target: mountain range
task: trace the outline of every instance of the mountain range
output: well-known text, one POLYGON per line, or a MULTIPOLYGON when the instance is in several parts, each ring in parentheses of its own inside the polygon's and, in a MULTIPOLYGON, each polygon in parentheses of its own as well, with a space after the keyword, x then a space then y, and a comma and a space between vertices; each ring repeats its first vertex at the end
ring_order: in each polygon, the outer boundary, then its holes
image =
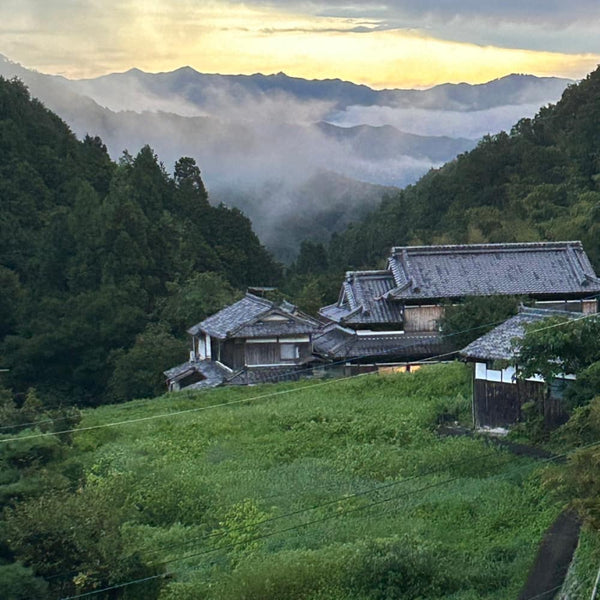
POLYGON ((436 167, 473 148, 483 135, 509 128, 522 117, 533 116, 541 106, 557 100, 571 80, 514 74, 482 85, 444 84, 425 90, 377 90, 341 80, 307 80, 284 75, 225 75, 200 73, 187 66, 168 73, 146 73, 137 69, 84 80, 73 80, 32 71, 0 55, 0 76, 20 78, 37 98, 66 121, 78 137, 99 135, 115 160, 126 149, 135 154, 144 143, 151 146, 169 171, 181 155, 193 156, 199 164, 212 201, 239 207, 250 217, 260 238, 283 260, 292 260, 302 238, 324 241, 376 206, 385 193, 414 182, 431 168, 436 167))

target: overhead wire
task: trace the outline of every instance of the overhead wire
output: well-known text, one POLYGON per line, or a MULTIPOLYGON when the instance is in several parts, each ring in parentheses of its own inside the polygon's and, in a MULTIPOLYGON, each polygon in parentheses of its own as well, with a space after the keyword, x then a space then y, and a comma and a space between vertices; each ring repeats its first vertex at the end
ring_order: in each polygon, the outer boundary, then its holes
MULTIPOLYGON (((368 504, 348 509, 342 512, 324 516, 317 519, 256 536, 246 540, 242 540, 184 556, 159 562, 149 566, 165 565, 207 555, 222 550, 229 549, 285 533, 336 518, 341 518, 353 513, 396 500, 431 489, 443 486, 462 478, 457 476, 438 482, 433 483, 418 489, 391 497, 374 501, 368 504)), ((125 587, 143 582, 176 575, 178 571, 170 571, 144 578, 127 581, 101 589, 61 598, 61 600, 74 600, 125 587)), ((549 462, 567 457, 572 453, 600 445, 600 440, 574 449, 566 453, 540 460, 539 462, 549 462)), ((501 479, 511 475, 516 471, 530 468, 530 463, 490 477, 489 479, 501 479)), ((189 572, 196 571, 199 567, 184 571, 189 572)))
MULTIPOLYGON (((0 426, 0 431, 7 429, 25 428, 41 424, 59 422, 72 419, 72 416, 65 416, 52 419, 52 418, 36 421, 0 426)), ((265 377, 264 383, 277 382, 281 382, 285 381, 285 377, 291 375, 301 375, 302 373, 314 371, 314 367, 308 367, 301 369, 297 369, 291 370, 265 377)), ((323 367, 327 369, 341 365, 347 364, 350 359, 354 361, 380 356, 370 353, 345 358, 335 361, 326 363, 323 367)), ((504 321, 494 321, 471 328, 447 334, 439 334, 439 338, 451 337, 465 333, 478 330, 500 324, 504 321)), ((455 355, 457 351, 450 352, 420 359, 418 362, 425 362, 448 356, 455 355)), ((387 349, 384 354, 392 353, 398 350, 407 349, 420 345, 416 342, 413 346, 405 344, 387 349)), ((207 388, 199 390, 191 390, 198 394, 206 394, 215 388, 207 388)), ((65 433, 72 433, 72 431, 67 431, 63 432, 56 432, 56 434, 65 433)))
MULTIPOLYGON (((387 354, 391 354, 399 350, 406 350, 412 347, 417 347, 421 344, 417 342, 413 345, 403 345, 391 348, 376 354, 371 353, 348 357, 328 363, 323 368, 328 369, 347 363, 351 360, 356 361, 376 357, 387 354)), ((72 415, 53 419, 0 426, 0 431, 8 429, 24 428, 50 422, 57 422, 74 419, 72 415)), ((506 320, 498 320, 447 334, 439 334, 438 338, 444 339, 501 324, 506 320)), ((302 369, 297 369, 265 377, 264 383, 284 381, 287 375, 300 375, 304 372, 313 372, 313 366, 302 369)), ((56 432, 46 432, 29 436, 16 437, 9 439, 0 439, 0 443, 45 436, 65 434, 88 430, 84 428, 75 428, 56 432)), ((532 329, 532 331, 540 331, 551 328, 558 327, 585 319, 600 316, 600 313, 592 313, 587 315, 541 328, 532 329)), ((423 363, 435 361, 441 358, 449 357, 457 354, 459 350, 455 350, 420 359, 414 362, 423 363)), ((165 416, 181 414, 187 411, 176 411, 171 413, 165 413, 165 416)), ((213 388, 195 391, 197 393, 209 393, 213 388)), ((124 421, 116 424, 109 424, 106 426, 114 426, 128 423, 124 421)), ((348 379, 354 376, 336 378, 336 380, 348 379)), ((581 300, 593 299, 598 297, 594 295, 581 300)), ((152 420, 160 416, 153 416, 152 420)), ((195 409, 189 409, 189 413, 195 409)), ((130 422, 138 422, 137 419, 130 422)))
MULTIPOLYGON (((246 403, 256 400, 304 390, 367 375, 371 373, 361 373, 349 376, 309 385, 248 398, 244 398, 220 404, 177 411, 111 423, 53 432, 49 432, 27 436, 22 436, 6 439, 0 439, 0 442, 6 442, 78 432, 152 420, 166 417, 207 410, 214 408, 246 403)), ((599 316, 594 313, 542 328, 535 329, 534 331, 561 326, 584 319, 599 316)), ((263 522, 280 519, 320 508, 318 505, 269 519, 263 522)), ((474 330, 492 326, 502 321, 497 321, 444 336, 449 337, 474 330)), ((434 361, 457 353, 454 351, 425 358, 421 362, 434 361)), ((384 488, 376 488, 348 496, 349 499, 360 495, 371 494, 384 488)), ((339 502, 342 500, 332 500, 324 505, 331 505, 339 502)), ((365 355, 361 357, 352 357, 353 359, 366 358, 373 355, 365 355)), ((189 545, 193 541, 189 540, 181 545, 189 545)), ((394 482, 395 486, 408 480, 402 480, 402 482, 394 482)), ((33 422, 28 425, 38 424, 41 422, 33 422)), ((327 364, 328 367, 336 364, 327 364)), ((65 420, 73 417, 64 417, 65 420)), ((406 344, 401 347, 406 349, 406 344)), ((347 362, 347 359, 339 362, 347 362)))
MULTIPOLYGON (((233 532, 241 532, 253 527, 295 516, 305 513, 352 500, 361 497, 373 494, 414 481, 421 478, 443 473, 451 469, 473 460, 472 457, 444 465, 443 469, 433 469, 413 475, 400 480, 391 482, 360 491, 342 495, 331 500, 272 517, 266 518, 262 520, 251 524, 228 529, 226 533, 220 532, 215 532, 181 542, 161 546, 160 550, 153 551, 155 553, 167 549, 188 545, 205 540, 223 536, 233 532)), ((497 450, 477 456, 478 459, 487 458, 493 456, 498 456, 499 452, 497 450)), ((504 461, 496 466, 501 466, 509 461, 504 461)))
MULTIPOLYGON (((300 386, 285 390, 281 390, 253 397, 239 399, 218 404, 175 411, 109 423, 74 428, 52 432, 46 432, 6 438, 0 438, 0 444, 17 441, 75 433, 148 421, 198 412, 246 403, 261 399, 287 394, 340 382, 371 374, 372 373, 360 373, 353 375, 336 378, 304 386, 300 386)), ((455 355, 457 351, 451 351, 423 359, 419 362, 424 363, 455 355)), ((594 313, 575 319, 571 319, 551 326, 553 327, 563 326, 598 315, 594 313)), ((453 336, 471 330, 465 330, 460 332, 454 332, 453 336)), ((485 326, 493 325, 492 323, 485 326)))

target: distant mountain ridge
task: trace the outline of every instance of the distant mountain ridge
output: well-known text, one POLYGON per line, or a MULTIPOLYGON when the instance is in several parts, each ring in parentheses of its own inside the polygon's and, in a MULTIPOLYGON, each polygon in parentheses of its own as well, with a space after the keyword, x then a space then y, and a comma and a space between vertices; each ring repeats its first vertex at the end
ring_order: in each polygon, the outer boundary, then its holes
POLYGON ((600 267, 600 66, 578 84, 569 87, 555 105, 543 107, 534 118, 522 118, 509 131, 485 137, 476 148, 439 168, 431 170, 416 183, 390 196, 374 211, 332 241, 329 254, 339 259, 338 269, 360 269, 377 263, 391 245, 415 245, 580 240, 597 272, 600 267))
POLYGON ((201 73, 188 66, 170 72, 148 73, 135 68, 122 73, 114 73, 91 79, 73 81, 74 89, 103 103, 101 99, 112 85, 121 87, 133 81, 144 86, 147 91, 159 94, 169 93, 178 95, 200 107, 207 100, 206 89, 225 88, 234 96, 244 94, 259 96, 263 94, 285 93, 299 100, 324 101, 333 103, 336 110, 341 110, 353 105, 369 106, 416 107, 434 110, 457 110, 462 111, 483 110, 508 104, 542 104, 550 97, 558 98, 567 85, 572 84, 574 80, 552 77, 536 77, 531 75, 513 74, 482 84, 448 83, 422 90, 410 89, 389 89, 377 90, 364 85, 338 79, 309 80, 280 73, 269 75, 259 73, 251 75, 226 75, 201 73))
POLYGON ((522 117, 533 116, 540 106, 557 100, 570 81, 514 74, 482 85, 446 84, 426 90, 377 90, 342 80, 307 80, 282 74, 226 75, 200 73, 188 66, 166 73, 146 73, 138 69, 75 81, 31 71, 0 56, 0 76, 20 78, 40 100, 65 120, 80 139, 86 134, 101 137, 114 160, 126 149, 134 153, 146 143, 154 149, 168 170, 181 155, 193 156, 199 164, 212 201, 234 205, 249 215, 259 236, 282 260, 291 261, 306 234, 321 242, 378 204, 383 192, 412 183, 433 167, 438 167, 474 147, 481 136, 507 128, 522 117))

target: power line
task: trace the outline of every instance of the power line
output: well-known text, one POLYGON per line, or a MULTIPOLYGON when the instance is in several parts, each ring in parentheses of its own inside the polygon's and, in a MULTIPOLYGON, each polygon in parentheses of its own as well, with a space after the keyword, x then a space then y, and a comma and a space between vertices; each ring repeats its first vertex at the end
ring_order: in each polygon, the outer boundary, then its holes
MULTIPOLYGON (((322 522, 374 507, 395 500, 448 484, 461 479, 461 477, 453 477, 440 482, 436 482, 410 492, 406 492, 392 497, 374 501, 369 504, 349 509, 341 513, 336 513, 286 528, 259 535, 247 540, 240 541, 213 548, 185 556, 157 563, 152 566, 164 565, 210 554, 219 550, 228 549, 247 544, 322 522)), ((161 574, 134 580, 73 596, 65 597, 60 600, 73 600, 120 588, 150 580, 172 576, 178 574, 174 571, 169 571, 161 574)), ((568 452, 541 460, 540 462, 549 462, 567 457, 572 453, 600 445, 600 442, 593 442, 568 452)), ((499 479, 509 476, 514 472, 532 466, 528 464, 491 477, 499 479)), ((196 570, 200 567, 186 570, 188 572, 196 570)))
MULTIPOLYGON (((384 503, 388 502, 415 494, 456 481, 462 478, 461 476, 456 476, 443 481, 430 484, 416 490, 404 492, 398 495, 392 497, 374 501, 369 504, 349 509, 340 514, 329 515, 324 517, 295 526, 246 540, 215 548, 205 551, 161 562, 154 565, 167 564, 195 557, 202 554, 207 554, 222 549, 233 547, 277 534, 316 523, 359 511, 384 503)), ((537 464, 544 463, 548 463, 565 458, 572 452, 579 451, 582 449, 600 445, 600 442, 595 442, 576 449, 568 453, 561 454, 539 460, 537 464)), ((494 475, 487 479, 502 478, 509 476, 513 472, 522 470, 531 466, 530 463, 513 468, 506 472, 494 475)), ((516 462, 514 458, 510 458, 497 466, 502 466, 512 462, 516 462)), ((337 501, 332 501, 323 505, 338 503, 344 499, 337 501)), ((372 492, 378 491, 377 487, 372 492)), ((415 476, 414 479, 420 478, 415 476)))
MULTIPOLYGON (((39 438, 59 435, 93 430, 153 420, 208 410, 215 408, 225 407, 252 401, 319 387, 371 374, 369 373, 360 373, 360 374, 343 377, 287 390, 282 390, 254 397, 241 399, 209 406, 207 407, 199 407, 144 417, 133 419, 84 427, 68 429, 56 432, 50 432, 0 439, 0 443, 6 443, 15 441, 39 438)), ((457 351, 453 351, 440 354, 424 359, 419 362, 428 362, 455 355, 457 351)), ((563 326, 577 321, 597 315, 591 314, 579 318, 566 321, 553 325, 553 327, 563 326)), ((455 335, 463 332, 455 332, 455 335)), ((370 355, 365 355, 363 359, 370 355)), ((493 324, 487 324, 486 327, 493 324)))
MULTIPOLYGON (((25 428, 31 426, 47 423, 54 423, 72 419, 72 416, 59 417, 10 425, 0 426, 0 431, 7 429, 25 428)), ((305 367, 307 368, 291 370, 266 377, 264 383, 273 382, 280 382, 285 377, 291 375, 300 374, 312 371, 314 367, 305 367)), ((347 364, 348 360, 361 360, 380 355, 372 353, 349 357, 328 363, 323 366, 327 369, 341 365, 347 364)), ((497 325, 504 321, 495 321, 460 331, 447 334, 440 334, 440 338, 452 337, 458 335, 497 325)), ((456 351, 446 353, 424 358, 418 362, 424 362, 431 361, 456 354, 456 351)), ((416 343, 410 346, 405 345, 394 347, 386 350, 383 354, 389 354, 402 349, 409 349, 412 347, 416 347, 420 344, 416 343)), ((46 432, 50 435, 53 434, 57 435, 63 433, 72 433, 71 429, 59 432, 46 432)), ((201 390, 193 390, 197 393, 202 394, 209 393, 213 388, 201 390)), ((15 439, 27 439, 24 436, 15 439)), ((14 441, 12 440, 0 440, 0 442, 5 441, 14 441)))
MULTIPOLYGON (((53 432, 48 432, 8 438, 0 439, 0 443, 6 443, 16 441, 40 438, 87 431, 160 419, 175 416, 241 404, 252 401, 287 394, 293 393, 337 383, 369 375, 372 375, 376 373, 361 373, 337 378, 322 382, 301 386, 286 390, 282 390, 249 398, 244 398, 228 402, 203 407, 199 407, 155 415, 120 421, 84 427, 75 428, 53 432)), ((455 351, 441 354, 421 360, 420 362, 433 361, 456 354, 455 351)), ((205 390, 208 392, 213 390, 205 390)))
POLYGON ((117 426, 143 422, 198 412, 246 403, 256 400, 268 398, 292 393, 324 386, 359 377, 371 374, 369 372, 356 375, 334 379, 318 383, 256 396, 212 405, 187 409, 132 419, 83 427, 69 429, 56 432, 50 432, 0 439, 0 443, 6 443, 15 441, 32 439, 88 431, 117 426))
MULTIPOLYGON (((228 529, 227 532, 215 532, 202 536, 189 539, 185 541, 165 545, 149 553, 154 554, 161 551, 188 545, 214 538, 222 538, 231 533, 244 531, 252 527, 256 527, 264 524, 295 516, 329 506, 349 501, 356 498, 372 494, 428 476, 439 474, 473 460, 471 457, 455 461, 445 465, 443 469, 433 469, 413 475, 401 480, 392 482, 350 494, 346 494, 326 502, 314 505, 272 517, 247 525, 228 529)), ((483 454, 477 457, 478 459, 501 455, 500 450, 496 449, 494 451, 483 454)), ((78 571, 70 571, 44 577, 47 579, 65 577, 78 571)), ((509 457, 509 460, 502 461, 496 466, 500 467, 512 461, 509 457)), ((137 549, 136 553, 141 550, 137 549)))
MULTIPOLYGON (((408 477, 404 479, 350 494, 343 495, 329 501, 265 519, 252 524, 238 527, 230 529, 226 532, 215 532, 199 537, 190 539, 184 542, 163 545, 160 550, 168 549, 183 546, 217 537, 223 537, 227 534, 246 530, 250 528, 287 518, 329 506, 349 501, 356 498, 366 496, 422 478, 432 475, 440 474, 448 470, 473 460, 472 457, 448 464, 442 469, 434 469, 408 477)), ((478 459, 496 456, 500 453, 497 451, 486 453, 477 457, 478 459)), ((499 466, 512 461, 503 461, 499 466)), ((156 550, 153 553, 160 551, 156 550)))
MULTIPOLYGON (((150 417, 104 425, 92 426, 88 428, 76 428, 55 432, 50 432, 6 439, 0 439, 0 443, 4 443, 19 440, 86 431, 93 428, 108 427, 148 420, 181 414, 211 408, 213 406, 179 411, 150 417)), ((413 346, 403 345, 388 349, 382 353, 374 354, 373 353, 350 357, 329 363, 325 365, 326 369, 345 364, 350 360, 357 361, 373 357, 392 353, 398 350, 404 350, 420 345, 416 342, 413 346)), ((51 422, 57 422, 72 419, 73 417, 66 416, 58 418, 12 425, 0 426, 0 430, 20 428, 51 422)), ((499 320, 474 327, 447 334, 440 334, 439 338, 447 338, 489 327, 503 323, 506 320, 499 320)), ((266 377, 265 383, 272 381, 280 382, 285 375, 299 374, 312 371, 312 366, 304 369, 298 369, 266 377)), ((420 363, 435 361, 441 358, 449 357, 457 354, 458 350, 420 359, 420 363)), ((584 319, 600 316, 597 312, 588 315, 549 326, 547 328, 558 327, 584 319)), ((337 378, 335 380, 343 380, 366 374, 357 374, 359 375, 337 378)), ((213 388, 200 391, 200 393, 209 393, 213 388)), ((232 402, 214 406, 224 406, 237 403, 232 402)), ((531 331, 540 331, 546 328, 539 328, 531 331)), ((587 300, 597 296, 591 296, 587 300)), ((251 397, 248 401, 255 399, 251 397)), ((238 403, 245 401, 241 399, 238 403)))
POLYGON ((575 318, 570 319, 542 327, 529 330, 529 331, 534 332, 542 331, 566 325, 567 324, 571 324, 587 319, 592 318, 596 318, 600 317, 600 313, 590 313, 590 314, 575 318))

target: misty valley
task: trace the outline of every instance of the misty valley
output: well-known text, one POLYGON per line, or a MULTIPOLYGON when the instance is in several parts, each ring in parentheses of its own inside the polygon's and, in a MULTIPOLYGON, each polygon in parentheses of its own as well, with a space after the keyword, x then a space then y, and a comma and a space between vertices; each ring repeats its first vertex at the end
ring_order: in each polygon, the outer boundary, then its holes
POLYGON ((438 167, 474 147, 482 136, 508 129, 521 118, 533 116, 542 105, 556 101, 570 80, 513 75, 481 85, 442 85, 426 90, 378 90, 338 80, 305 80, 280 74, 243 76, 207 75, 185 67, 172 72, 152 74, 137 69, 88 80, 72 80, 31 71, 0 56, 0 76, 20 78, 34 95, 60 116, 80 138, 88 134, 101 137, 114 161, 126 150, 133 154, 148 143, 169 171, 180 156, 195 157, 212 202, 238 207, 250 218, 259 237, 280 260, 289 263, 296 258, 301 241, 327 242, 333 233, 342 231, 378 205, 384 195, 415 182, 432 167, 438 167))

